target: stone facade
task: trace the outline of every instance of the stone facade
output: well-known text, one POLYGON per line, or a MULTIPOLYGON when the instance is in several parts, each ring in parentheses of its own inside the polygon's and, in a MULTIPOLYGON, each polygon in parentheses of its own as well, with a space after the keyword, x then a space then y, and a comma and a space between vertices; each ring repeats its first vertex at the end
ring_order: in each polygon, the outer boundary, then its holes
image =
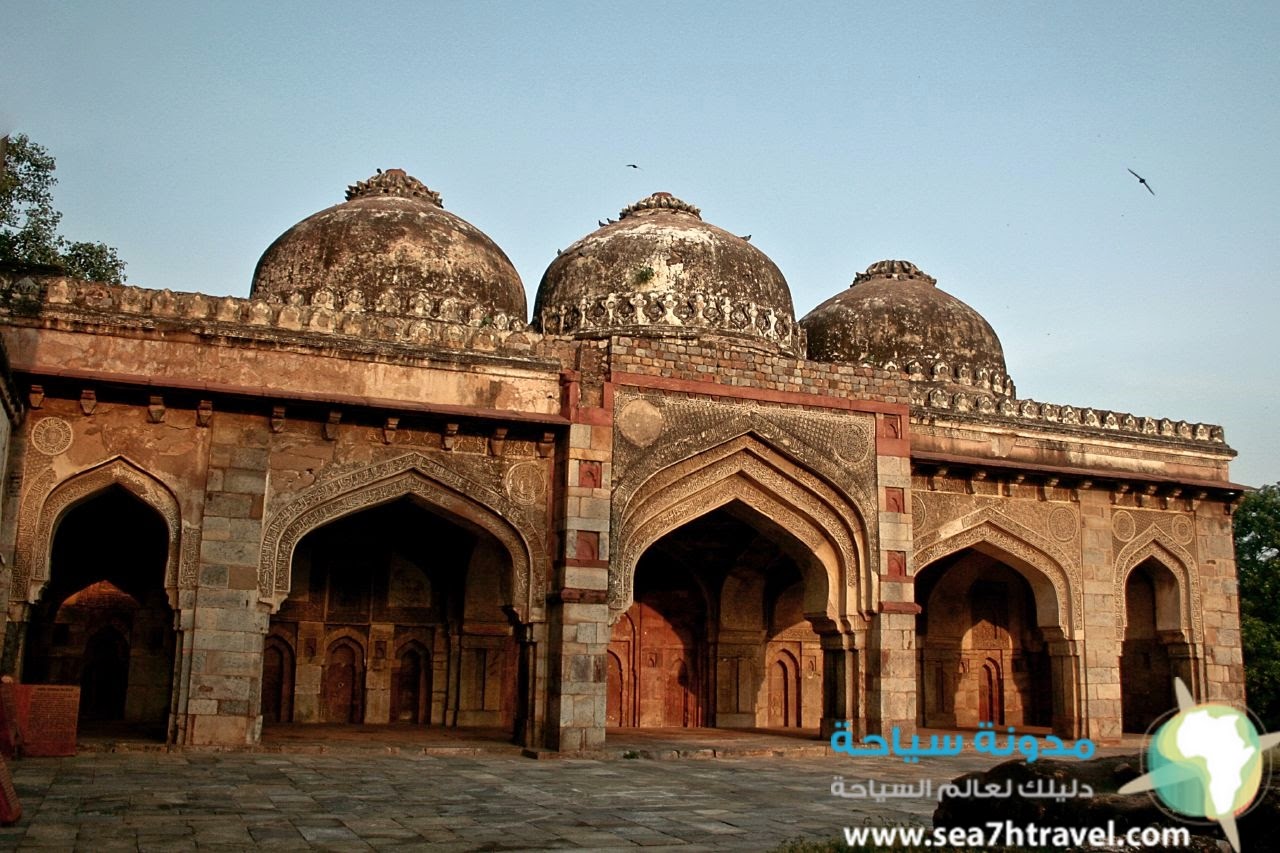
MULTIPOLYGON (((632 207, 551 265, 530 328, 500 251, 470 225, 440 212, 436 194, 394 170, 371 180, 320 224, 366 216, 361 242, 342 257, 355 286, 307 278, 315 246, 273 251, 250 299, 78 282, 44 271, 0 271, 0 331, 12 362, 12 442, 0 528, 7 600, 4 669, 24 677, 97 685, 97 713, 153 724, 175 745, 247 745, 259 740, 263 723, 353 722, 498 728, 531 749, 586 750, 602 746, 610 726, 790 727, 830 732, 841 719, 863 732, 920 725, 973 726, 982 718, 1110 741, 1164 707, 1149 698, 1175 673, 1200 697, 1244 701, 1230 513, 1236 496, 1221 428, 1017 398, 990 328, 954 352, 853 352, 858 340, 794 318, 782 274, 754 247, 701 221, 696 208, 661 194, 632 207), (806 356, 806 336, 833 344, 806 356), (386 215, 379 193, 399 198, 386 215)), ((877 287, 899 275, 922 287, 917 269, 897 261, 867 270, 877 287)), ((927 291, 911 317, 929 322, 927 291)))

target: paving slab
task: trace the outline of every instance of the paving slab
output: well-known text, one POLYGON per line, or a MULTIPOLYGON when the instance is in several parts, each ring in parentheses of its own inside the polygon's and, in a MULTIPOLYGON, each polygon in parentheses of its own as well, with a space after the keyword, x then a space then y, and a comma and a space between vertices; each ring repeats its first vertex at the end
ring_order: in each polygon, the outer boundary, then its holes
POLYGON ((369 743, 367 731, 352 745, 343 735, 325 746, 316 732, 289 735, 297 750, 194 753, 135 749, 85 751, 67 758, 27 758, 10 765, 25 814, 17 826, 0 829, 0 850, 41 849, 184 851, 274 849, 496 851, 500 850, 765 851, 795 837, 838 838, 844 826, 929 821, 936 803, 931 800, 852 801, 831 795, 832 778, 913 784, 931 778, 935 787, 963 773, 988 768, 995 762, 988 756, 925 757, 912 766, 890 758, 862 759, 833 754, 814 739, 782 736, 657 731, 624 733, 596 756, 532 761, 507 743, 485 746, 485 738, 451 738, 449 751, 435 752, 406 733, 397 734, 393 749, 369 743), (641 753, 675 760, 639 759, 641 753))

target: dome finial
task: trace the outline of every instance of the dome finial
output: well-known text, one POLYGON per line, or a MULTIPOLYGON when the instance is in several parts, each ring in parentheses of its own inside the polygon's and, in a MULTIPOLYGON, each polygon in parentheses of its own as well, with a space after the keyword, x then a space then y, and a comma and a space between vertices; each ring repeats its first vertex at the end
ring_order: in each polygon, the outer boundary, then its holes
POLYGON ((431 190, 420 181, 400 169, 393 168, 385 170, 379 169, 376 174, 367 180, 358 182, 348 187, 345 197, 347 201, 368 197, 391 196, 410 198, 418 198, 437 207, 443 207, 440 194, 431 190))
POLYGON ((667 192, 655 192, 649 196, 626 207, 619 214, 620 220, 634 214, 651 211, 667 211, 686 214, 701 219, 700 209, 678 198, 667 192))
POLYGON ((920 270, 915 264, 904 260, 883 260, 872 264, 864 272, 856 274, 851 286, 855 286, 865 281, 875 278, 886 278, 894 280, 920 280, 936 286, 936 279, 920 270))

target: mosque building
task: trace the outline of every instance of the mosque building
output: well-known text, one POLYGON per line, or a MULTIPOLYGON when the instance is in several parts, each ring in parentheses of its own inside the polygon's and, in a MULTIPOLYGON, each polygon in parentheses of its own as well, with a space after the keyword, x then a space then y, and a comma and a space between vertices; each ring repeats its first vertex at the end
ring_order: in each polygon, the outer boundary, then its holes
POLYGON ((265 724, 354 723, 501 729, 530 750, 600 749, 614 727, 796 728, 829 734, 846 719, 861 733, 921 727, 1046 726, 1060 736, 1112 741, 1174 707, 1172 676, 1182 677, 1197 698, 1242 702, 1244 687, 1230 511, 1242 488, 1229 480, 1230 450, 1220 427, 1019 397, 994 329, 909 261, 881 260, 800 320, 782 271, 755 245, 705 221, 699 208, 663 192, 647 197, 559 253, 544 273, 530 317, 520 276, 493 239, 443 208, 439 195, 398 169, 350 186, 345 201, 300 221, 265 250, 246 299, 78 281, 47 268, 0 268, 0 333, 9 361, 0 390, 0 460, 7 464, 0 530, 4 670, 22 681, 81 685, 81 718, 137 722, 175 745, 255 745, 265 724))

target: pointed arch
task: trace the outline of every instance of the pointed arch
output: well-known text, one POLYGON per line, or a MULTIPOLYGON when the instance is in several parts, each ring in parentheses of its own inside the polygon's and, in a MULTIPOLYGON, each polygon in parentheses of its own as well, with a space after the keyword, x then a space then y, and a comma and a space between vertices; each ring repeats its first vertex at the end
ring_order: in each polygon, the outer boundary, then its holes
POLYGON ((489 533, 500 542, 511 558, 508 604, 523 622, 540 609, 535 596, 545 585, 547 555, 540 532, 528 522, 522 508, 496 491, 473 481, 417 452, 375 464, 312 486, 271 514, 264 526, 259 569, 259 596, 275 613, 290 592, 292 555, 298 542, 311 531, 336 519, 407 496, 415 497, 462 525, 489 533))
POLYGON ((608 602, 615 615, 624 612, 634 600, 634 571, 640 558, 660 537, 716 509, 731 504, 744 508, 757 526, 777 534, 777 541, 798 563, 805 581, 805 611, 834 619, 856 613, 869 614, 876 592, 867 552, 867 530, 862 515, 846 494, 793 461, 790 457, 753 433, 739 436, 660 469, 639 486, 621 512, 613 536, 608 602))
POLYGON ((1080 591, 1053 545, 1035 532, 995 511, 985 509, 964 518, 960 531, 944 536, 940 532, 925 537, 916 546, 913 564, 917 575, 926 567, 951 554, 970 548, 1006 563, 1024 577, 1033 588, 1039 626, 1059 627, 1070 638, 1079 622, 1078 613, 1080 603, 1073 594, 1079 595, 1080 591))
POLYGON ((158 514, 166 525, 168 540, 164 584, 172 605, 176 610, 178 586, 194 582, 199 552, 189 544, 198 542, 199 537, 192 530, 184 534, 179 503, 174 493, 163 481, 123 456, 116 457, 71 475, 55 485, 50 477, 50 491, 39 501, 33 522, 19 525, 15 550, 15 565, 11 583, 11 600, 36 604, 50 578, 50 566, 54 536, 60 522, 70 510, 84 501, 114 486, 121 487, 158 514))
POLYGON ((1179 628, 1190 642, 1197 643, 1203 642, 1202 612, 1200 594, 1199 575, 1194 557, 1183 547, 1164 535, 1154 524, 1126 545, 1117 555, 1113 594, 1118 639, 1123 640, 1126 623, 1126 615, 1124 595, 1125 585, 1131 572, 1148 559, 1154 560, 1169 571, 1178 587, 1179 628))

